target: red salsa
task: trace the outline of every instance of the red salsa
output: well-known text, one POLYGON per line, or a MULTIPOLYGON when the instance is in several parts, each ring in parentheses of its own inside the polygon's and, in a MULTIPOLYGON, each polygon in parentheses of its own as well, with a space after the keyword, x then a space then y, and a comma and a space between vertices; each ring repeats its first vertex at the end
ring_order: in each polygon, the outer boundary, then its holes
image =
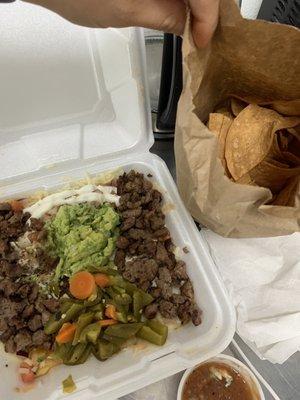
POLYGON ((182 400, 259 400, 260 398, 255 387, 242 376, 238 371, 226 364, 221 362, 209 362, 198 367, 191 373, 185 383, 183 391, 182 400))

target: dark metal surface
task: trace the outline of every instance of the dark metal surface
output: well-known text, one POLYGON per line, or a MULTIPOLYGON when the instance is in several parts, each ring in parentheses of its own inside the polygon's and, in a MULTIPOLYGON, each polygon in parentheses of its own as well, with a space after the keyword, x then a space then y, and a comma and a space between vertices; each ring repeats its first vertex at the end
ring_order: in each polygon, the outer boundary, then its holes
POLYGON ((174 158, 174 142, 172 138, 171 139, 157 140, 156 140, 154 144, 150 150, 152 153, 156 154, 165 161, 169 169, 174 180, 176 181, 175 156, 174 158))
POLYGON ((182 55, 181 53, 182 39, 172 34, 166 33, 164 35, 164 41, 161 74, 160 89, 156 125, 159 131, 174 132, 176 117, 178 100, 182 90, 182 55))
MULTIPOLYGON (((280 365, 278 364, 273 364, 268 361, 259 359, 256 355, 242 340, 238 335, 235 335, 235 339, 238 345, 255 368, 273 389, 281 400, 300 400, 300 378, 299 380, 300 372, 299 368, 300 362, 300 356, 298 352, 291 357, 284 363, 280 365)), ((234 356, 243 361, 232 345, 229 346, 234 356)), ((266 400, 273 400, 273 397, 264 389, 266 400)))
POLYGON ((258 16, 258 19, 263 19, 274 22, 277 22, 294 26, 300 28, 300 0, 263 0, 258 16))

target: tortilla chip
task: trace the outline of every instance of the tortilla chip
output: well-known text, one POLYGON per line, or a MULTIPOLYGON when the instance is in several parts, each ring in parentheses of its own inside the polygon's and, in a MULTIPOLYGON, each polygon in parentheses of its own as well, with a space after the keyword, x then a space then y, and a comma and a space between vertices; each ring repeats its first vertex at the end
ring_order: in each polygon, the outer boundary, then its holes
POLYGON ((286 151, 287 152, 282 152, 282 155, 285 161, 292 167, 300 167, 300 157, 290 152, 286 151))
POLYGON ((233 93, 232 92, 229 96, 230 98, 234 98, 237 99, 242 102, 247 104, 254 104, 258 105, 261 103, 262 99, 259 97, 252 95, 244 96, 240 96, 233 93))
POLYGON ((232 95, 236 99, 241 100, 239 101, 250 104, 255 104, 261 106, 270 108, 279 113, 285 116, 300 116, 300 99, 294 100, 266 100, 252 95, 243 97, 232 95))
POLYGON ((231 111, 231 108, 223 107, 219 108, 214 112, 220 114, 221 114, 228 117, 233 119, 234 117, 234 116, 231 111))
POLYGON ((234 120, 228 117, 224 116, 223 117, 223 122, 221 130, 219 134, 218 141, 218 155, 222 162, 223 165, 225 162, 226 168, 227 166, 225 159, 225 147, 227 135, 230 127, 233 121, 234 120))
POLYGON ((296 177, 300 177, 300 167, 294 168, 283 168, 276 165, 267 161, 263 161, 254 168, 254 169, 249 172, 251 179, 259 186, 268 188, 275 194, 279 193, 285 186, 290 178, 296 177))
POLYGON ((233 97, 231 99, 231 109, 232 113, 234 116, 238 116, 241 111, 249 104, 240 99, 233 97))
POLYGON ((271 164, 278 167, 279 168, 285 169, 289 169, 290 167, 290 165, 283 159, 280 161, 276 160, 273 158, 266 157, 265 161, 267 161, 271 164))
POLYGON ((300 157, 300 141, 293 137, 291 141, 289 143, 287 149, 287 151, 293 154, 298 157, 300 157))
POLYGON ((280 147, 279 142, 279 138, 277 134, 275 134, 271 148, 265 160, 266 160, 273 164, 283 168, 297 167, 300 166, 300 157, 299 157, 291 152, 288 151, 289 145, 285 146, 284 146, 286 150, 282 150, 280 147))
POLYGON ((231 112, 230 99, 228 98, 217 104, 214 110, 214 113, 217 113, 222 114, 229 117, 234 117, 232 113, 231 112))
POLYGON ((209 117, 208 128, 217 135, 218 139, 218 156, 221 161, 227 175, 230 176, 227 166, 225 158, 225 146, 227 134, 233 120, 233 118, 220 113, 211 113, 209 117))
POLYGON ((243 110, 239 114, 234 120, 229 129, 226 140, 225 153, 225 158, 229 171, 234 179, 237 180, 254 168, 265 159, 271 149, 274 135, 277 130, 293 127, 299 124, 300 118, 292 117, 283 117, 275 111, 260 107, 251 103, 243 110))
POLYGON ((287 151, 290 143, 295 138, 287 131, 289 130, 281 130, 277 132, 277 138, 280 151, 287 151))
POLYGON ((287 129, 288 132, 293 136, 300 141, 300 125, 295 126, 297 127, 287 129))
MULTIPOLYGON (((299 116, 300 114, 300 100, 292 100, 286 101, 282 100, 284 101, 276 101, 269 103, 269 104, 274 110, 283 115, 290 116, 299 116)), ((266 105, 268 105, 267 102, 266 105)))
POLYGON ((275 160, 279 162, 279 163, 283 163, 285 162, 284 158, 282 154, 282 150, 280 146, 280 139, 278 135, 279 134, 275 134, 273 138, 272 144, 269 152, 266 158, 266 160, 270 161, 271 160, 275 160))
POLYGON ((294 207, 295 205, 296 195, 299 185, 300 181, 300 177, 296 177, 289 180, 286 185, 274 199, 270 204, 274 205, 287 206, 294 207))
POLYGON ((218 138, 221 131, 223 122, 223 115, 220 113, 210 113, 209 116, 209 120, 207 125, 210 131, 212 131, 218 138))
POLYGON ((246 185, 257 186, 255 182, 252 179, 249 174, 248 172, 247 174, 246 174, 237 180, 236 183, 246 185))

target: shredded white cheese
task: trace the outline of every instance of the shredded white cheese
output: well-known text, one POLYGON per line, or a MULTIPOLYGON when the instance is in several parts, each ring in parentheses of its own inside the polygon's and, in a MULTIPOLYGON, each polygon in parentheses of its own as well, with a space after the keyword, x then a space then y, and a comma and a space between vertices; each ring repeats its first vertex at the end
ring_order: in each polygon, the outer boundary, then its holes
POLYGON ((66 204, 76 204, 86 202, 100 202, 101 204, 106 202, 113 203, 119 206, 119 197, 116 193, 116 188, 112 186, 98 186, 90 184, 84 186, 79 189, 73 189, 67 190, 60 192, 55 193, 45 197, 29 207, 25 208, 24 211, 30 213, 32 218, 40 218, 54 207, 59 206, 66 204))

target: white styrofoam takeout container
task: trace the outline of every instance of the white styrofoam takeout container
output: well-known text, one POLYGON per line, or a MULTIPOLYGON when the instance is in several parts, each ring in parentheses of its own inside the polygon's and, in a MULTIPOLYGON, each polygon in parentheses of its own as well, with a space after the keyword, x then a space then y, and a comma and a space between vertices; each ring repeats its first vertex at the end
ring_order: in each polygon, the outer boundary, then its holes
POLYGON ((244 379, 249 385, 253 392, 253 395, 256 400, 266 400, 261 386, 258 380, 252 371, 243 363, 239 360, 231 356, 224 354, 219 354, 211 359, 205 361, 205 362, 201 363, 194 367, 186 370, 181 379, 178 389, 177 396, 177 400, 182 400, 183 393, 186 382, 192 372, 200 366, 207 363, 214 362, 218 363, 222 363, 231 367, 236 371, 240 373, 240 375, 244 377, 244 379))
POLYGON ((93 30, 73 25, 47 10, 24 3, 0 5, 0 199, 28 194, 40 189, 52 189, 64 185, 67 178, 75 180, 84 177, 86 173, 94 174, 120 167, 126 170, 134 169, 151 174, 164 191, 166 201, 176 205, 167 216, 167 224, 178 247, 188 246, 189 254, 182 254, 195 289, 197 303, 203 310, 203 322, 198 328, 190 325, 171 332, 167 344, 161 348, 149 345, 145 349, 129 348, 107 361, 102 363, 92 358, 84 365, 73 367, 60 366, 39 380, 35 389, 23 394, 17 394, 14 389, 17 385, 17 362, 14 357, 1 352, 0 361, 0 399, 11 400, 21 398, 25 400, 56 400, 64 398, 61 383, 71 372, 78 389, 67 399, 114 399, 210 358, 223 350, 231 340, 235 329, 235 314, 214 265, 191 218, 183 206, 174 183, 163 161, 149 152, 153 139, 151 127, 149 102, 145 74, 144 42, 141 31, 137 29, 122 29, 93 30))

